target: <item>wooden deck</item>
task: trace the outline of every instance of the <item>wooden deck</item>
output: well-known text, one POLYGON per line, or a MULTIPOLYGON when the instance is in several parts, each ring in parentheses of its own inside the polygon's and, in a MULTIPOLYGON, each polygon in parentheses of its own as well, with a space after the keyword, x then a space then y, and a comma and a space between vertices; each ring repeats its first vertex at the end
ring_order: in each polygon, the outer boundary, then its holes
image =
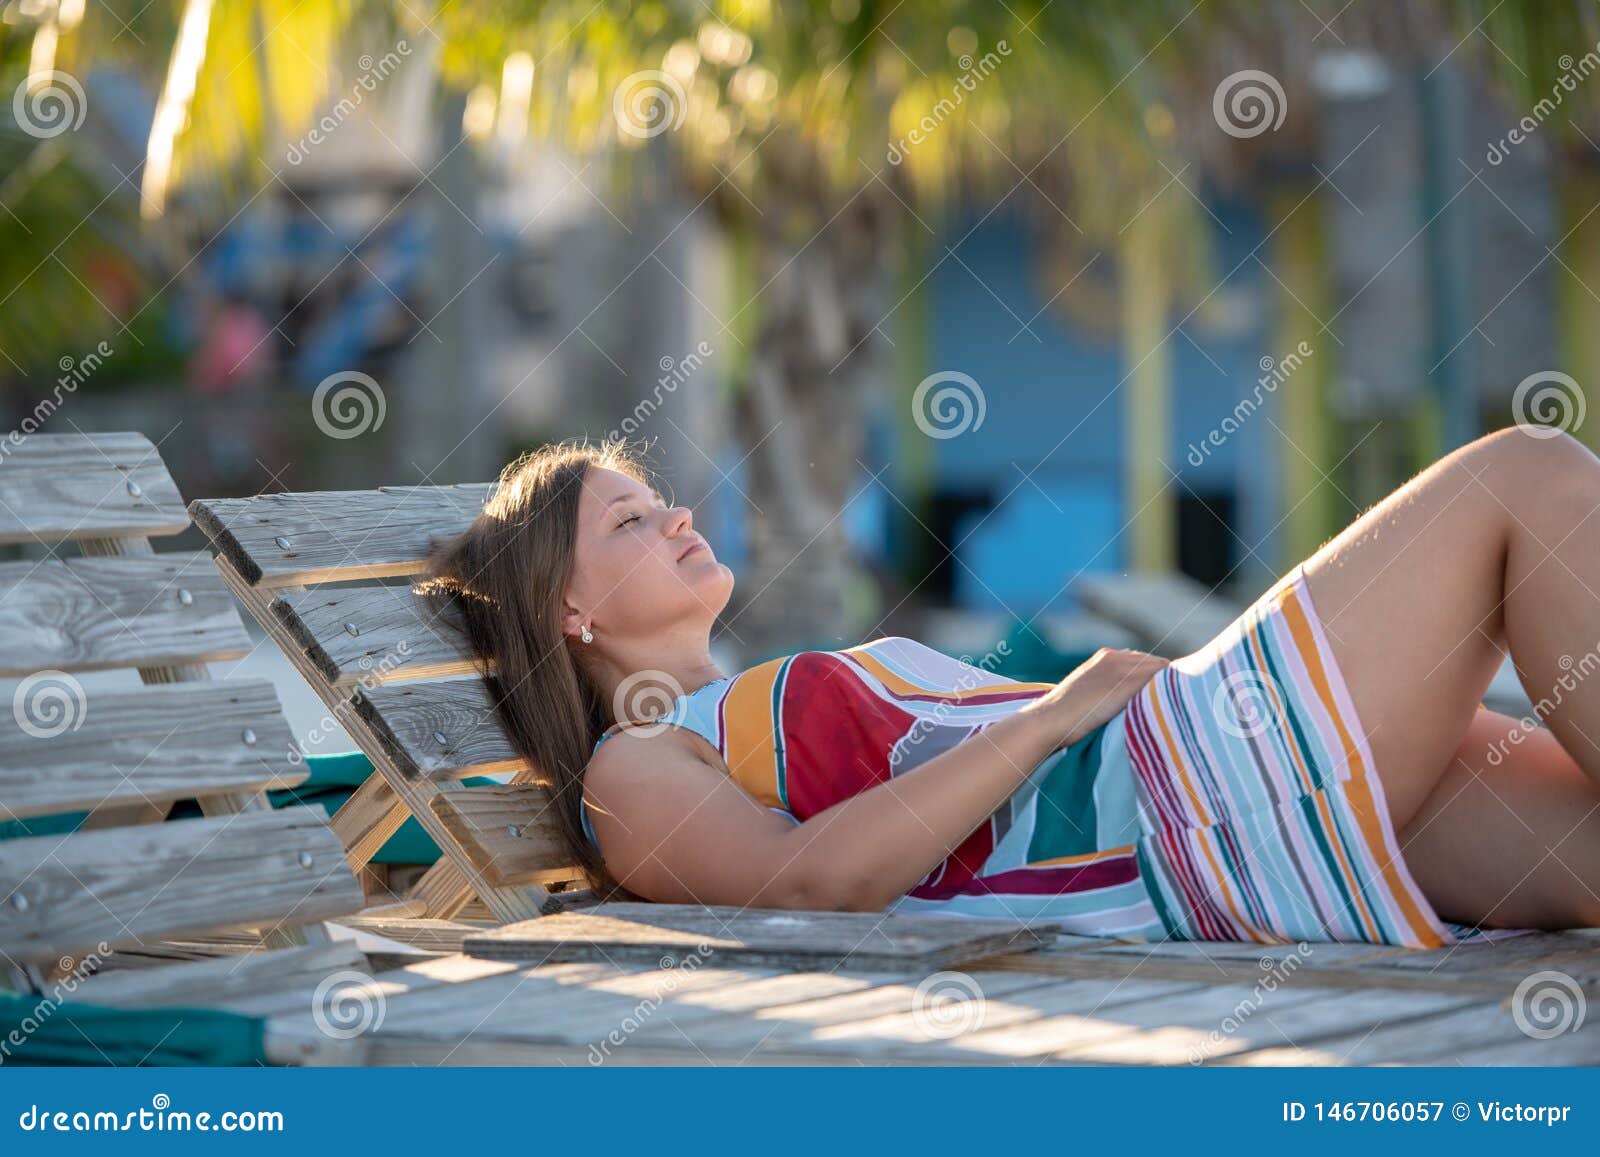
MULTIPOLYGON (((759 966, 738 961, 739 945, 667 945, 648 961, 521 962, 449 952, 402 960, 380 954, 346 971, 335 996, 325 981, 269 996, 233 996, 218 1003, 269 1017, 269 1041, 282 1059, 373 1065, 1113 1064, 1118 1065, 1600 1065, 1600 1030, 1585 1006, 1600 996, 1600 929, 1417 952, 1361 945, 1127 944, 1045 932, 1044 947, 913 968, 864 966, 851 959, 832 967, 759 966)), ((471 948, 489 927, 458 922, 358 920, 356 926, 442 947, 457 939, 471 948)))

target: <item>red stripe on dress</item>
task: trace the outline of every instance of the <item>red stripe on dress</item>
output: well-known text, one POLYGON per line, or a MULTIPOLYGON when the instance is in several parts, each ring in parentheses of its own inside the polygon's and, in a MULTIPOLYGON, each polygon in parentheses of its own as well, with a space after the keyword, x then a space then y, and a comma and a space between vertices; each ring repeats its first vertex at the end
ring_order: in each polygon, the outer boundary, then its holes
POLYGON ((1087 892, 1138 881, 1139 875, 1136 855, 1131 853, 1076 865, 1019 868, 977 877, 963 883, 944 881, 936 885, 919 886, 909 893, 916 898, 939 900, 961 895, 1051 895, 1087 892))

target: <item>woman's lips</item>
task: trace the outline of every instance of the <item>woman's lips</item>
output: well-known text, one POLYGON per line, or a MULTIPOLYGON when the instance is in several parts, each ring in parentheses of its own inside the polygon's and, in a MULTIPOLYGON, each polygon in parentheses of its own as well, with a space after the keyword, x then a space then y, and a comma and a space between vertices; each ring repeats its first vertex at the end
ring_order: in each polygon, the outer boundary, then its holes
POLYGON ((683 553, 679 555, 677 561, 682 562, 687 558, 704 551, 710 549, 704 540, 698 538, 691 543, 683 553))

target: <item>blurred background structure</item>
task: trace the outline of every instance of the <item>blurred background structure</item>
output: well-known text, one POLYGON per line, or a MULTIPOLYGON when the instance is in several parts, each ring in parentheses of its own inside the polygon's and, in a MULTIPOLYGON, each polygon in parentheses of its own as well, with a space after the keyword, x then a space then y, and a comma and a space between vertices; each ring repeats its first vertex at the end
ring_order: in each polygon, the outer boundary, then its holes
POLYGON ((1084 576, 1181 573, 1243 601, 1433 456, 1507 421, 1560 425, 1594 445, 1598 420, 1583 420, 1600 373, 1600 15, 1595 0, 634 0, 3 0, 0 35, 0 425, 13 432, 136 429, 153 438, 189 497, 485 480, 520 449, 561 436, 637 438, 741 581, 717 641, 735 665, 786 649, 907 633, 973 656, 996 647, 1026 677, 1119 635, 1075 600, 1084 576))

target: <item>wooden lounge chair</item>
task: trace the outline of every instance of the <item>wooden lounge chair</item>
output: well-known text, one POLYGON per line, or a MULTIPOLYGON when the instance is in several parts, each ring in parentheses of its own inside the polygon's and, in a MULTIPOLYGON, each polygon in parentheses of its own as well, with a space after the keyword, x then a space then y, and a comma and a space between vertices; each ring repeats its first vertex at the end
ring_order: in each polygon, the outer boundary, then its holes
POLYGON ((349 942, 333 942, 319 921, 361 910, 363 893, 322 813, 309 807, 272 810, 264 792, 302 782, 307 774, 271 683, 256 679, 212 681, 206 663, 246 655, 251 645, 229 593, 204 552, 155 553, 149 537, 178 534, 189 525, 181 498, 155 447, 141 435, 35 435, 0 446, 0 543, 43 545, 46 557, 0 563, 0 678, 16 681, 8 710, 0 711, 0 816, 14 836, 0 841, 0 976, 39 986, 50 968, 109 954, 144 963, 162 954, 157 942, 225 930, 253 930, 241 940, 251 956, 120 972, 113 967, 82 985, 104 1001, 155 1004, 298 985, 366 962, 349 942), (176 800, 197 799, 204 816, 161 823, 176 800), (78 674, 132 668, 143 685, 116 686, 114 678, 78 674), (84 812, 89 815, 75 831, 46 818, 84 812))

